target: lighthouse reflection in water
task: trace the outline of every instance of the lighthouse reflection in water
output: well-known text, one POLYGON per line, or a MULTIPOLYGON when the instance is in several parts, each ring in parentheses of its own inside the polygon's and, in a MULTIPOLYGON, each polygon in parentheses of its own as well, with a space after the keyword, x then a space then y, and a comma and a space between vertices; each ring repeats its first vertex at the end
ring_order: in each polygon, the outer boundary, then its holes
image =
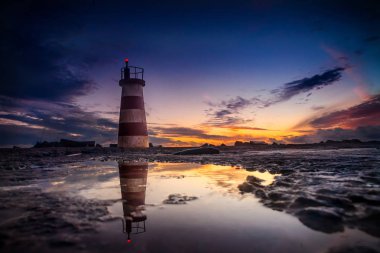
POLYGON ((128 238, 128 243, 130 243, 132 239, 132 235, 135 234, 143 233, 146 231, 145 222, 148 218, 144 212, 145 208, 145 197, 147 180, 148 170, 148 162, 134 161, 119 161, 119 169, 121 193, 122 200, 123 206, 123 232, 127 234, 128 238))

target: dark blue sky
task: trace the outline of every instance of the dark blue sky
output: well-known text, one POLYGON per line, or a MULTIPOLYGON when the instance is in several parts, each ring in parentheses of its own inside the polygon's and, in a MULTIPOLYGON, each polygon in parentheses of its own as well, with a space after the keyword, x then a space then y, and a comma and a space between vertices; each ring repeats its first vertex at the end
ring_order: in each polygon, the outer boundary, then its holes
MULTIPOLYGON (((347 110, 375 98, 380 91, 380 5, 378 1, 269 1, 94 1, 6 1, 1 4, 1 46, 0 131, 6 137, 0 145, 31 144, 38 140, 63 137, 96 140, 103 143, 115 142, 120 91, 117 82, 123 58, 128 57, 133 65, 143 66, 146 71, 145 99, 151 125, 151 140, 155 143, 196 145, 206 140, 231 142, 235 138, 291 141, 306 130, 310 133, 307 140, 318 141, 318 128, 311 123, 334 112, 347 110), (268 132, 248 131, 248 127, 268 129, 268 132), (329 72, 341 67, 334 78, 330 78, 329 72), (89 126, 95 124, 95 128, 89 130, 89 126)), ((375 119, 378 115, 371 112, 362 122, 326 125, 322 128, 332 131, 337 128, 354 132, 340 138, 355 136, 355 128, 380 125, 375 119)))

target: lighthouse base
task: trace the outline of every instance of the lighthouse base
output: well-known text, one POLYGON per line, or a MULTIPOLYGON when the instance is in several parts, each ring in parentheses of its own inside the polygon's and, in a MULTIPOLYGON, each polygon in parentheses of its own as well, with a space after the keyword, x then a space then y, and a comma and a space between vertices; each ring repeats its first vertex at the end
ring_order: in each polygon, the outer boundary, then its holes
POLYGON ((148 136, 119 136, 118 139, 118 147, 121 148, 148 148, 149 145, 148 140, 148 136))

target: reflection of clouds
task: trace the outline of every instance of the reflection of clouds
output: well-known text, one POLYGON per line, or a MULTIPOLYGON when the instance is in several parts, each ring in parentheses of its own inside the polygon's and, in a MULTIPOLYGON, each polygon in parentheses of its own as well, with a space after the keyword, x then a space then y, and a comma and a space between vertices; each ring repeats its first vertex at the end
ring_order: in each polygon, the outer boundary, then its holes
POLYGON ((152 163, 150 172, 152 176, 168 176, 166 177, 172 176, 176 174, 187 177, 199 177, 199 181, 205 178, 213 184, 221 188, 227 188, 231 191, 237 191, 236 186, 246 180, 247 176, 254 176, 265 181, 261 184, 265 185, 269 185, 273 182, 276 175, 273 175, 268 172, 251 171, 247 171, 243 169, 236 169, 236 167, 229 166, 208 164, 204 165, 200 164, 182 163, 152 163))

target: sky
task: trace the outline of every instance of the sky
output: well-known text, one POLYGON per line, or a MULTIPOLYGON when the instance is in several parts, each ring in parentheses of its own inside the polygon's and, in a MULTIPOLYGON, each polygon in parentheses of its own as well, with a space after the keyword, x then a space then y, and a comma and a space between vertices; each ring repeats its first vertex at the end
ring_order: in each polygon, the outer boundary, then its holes
POLYGON ((245 1, 117 1, 81 0, 73 1, 7 0, 1 2, 0 17, 1 36, 0 47, 1 60, 0 67, 0 147, 30 146, 39 141, 54 141, 64 138, 76 140, 93 140, 104 145, 117 142, 117 135, 121 90, 118 83, 124 58, 129 58, 130 65, 144 67, 144 95, 150 141, 155 145, 174 146, 198 146, 204 143, 232 145, 235 141, 259 141, 285 143, 311 143, 329 140, 360 139, 364 141, 380 139, 380 2, 375 0, 346 1, 340 0, 315 0, 293 1, 267 0, 245 1))

